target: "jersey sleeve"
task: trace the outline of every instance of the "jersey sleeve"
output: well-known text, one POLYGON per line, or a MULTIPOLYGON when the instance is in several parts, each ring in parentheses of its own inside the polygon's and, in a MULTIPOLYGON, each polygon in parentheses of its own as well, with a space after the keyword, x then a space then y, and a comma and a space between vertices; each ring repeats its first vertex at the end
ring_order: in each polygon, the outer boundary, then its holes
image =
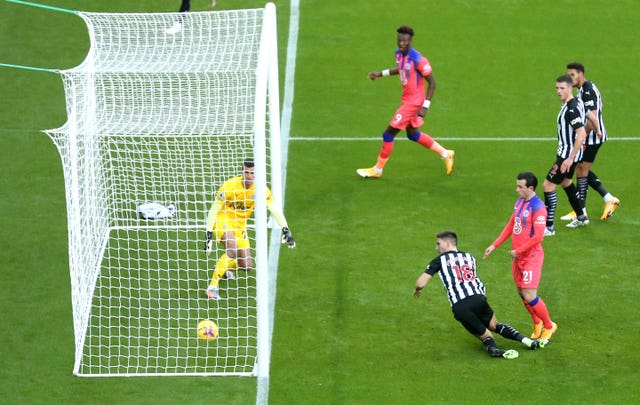
POLYGON ((423 77, 429 76, 432 72, 432 67, 428 59, 425 57, 421 55, 420 59, 416 67, 417 69, 423 77))
POLYGON ((514 222, 515 211, 514 211, 511 216, 509 220, 505 226, 500 234, 492 244, 495 248, 499 247, 502 243, 506 241, 512 234, 514 222))
POLYGON ((581 113, 581 109, 579 107, 576 99, 573 99, 574 102, 569 107, 566 113, 566 117, 571 126, 574 130, 584 126, 584 117, 581 113))
POLYGON ((441 263, 438 257, 430 262, 428 266, 426 268, 424 272, 432 276, 436 274, 437 272, 441 270, 441 263))
POLYGON ((598 97, 592 86, 590 82, 585 82, 581 97, 583 103, 586 109, 593 111, 597 110, 598 102, 598 97))
POLYGON ((269 188, 267 186, 266 191, 266 204, 269 205, 274 203, 274 200, 271 192, 269 188))

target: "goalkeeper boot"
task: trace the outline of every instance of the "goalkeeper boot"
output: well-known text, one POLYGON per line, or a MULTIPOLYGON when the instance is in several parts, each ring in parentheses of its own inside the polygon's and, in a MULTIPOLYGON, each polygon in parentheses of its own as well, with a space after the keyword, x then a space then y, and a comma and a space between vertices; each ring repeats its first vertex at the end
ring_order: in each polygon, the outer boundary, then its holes
POLYGON ((575 219, 577 217, 575 211, 571 211, 571 212, 565 215, 560 218, 563 221, 571 221, 575 219))
POLYGON ((614 197, 612 199, 605 204, 605 207, 603 213, 601 217, 601 220, 605 220, 612 216, 614 212, 620 204, 620 200, 618 198, 614 197))
POLYGON ((448 176, 452 173, 454 164, 454 160, 455 152, 452 150, 447 150, 447 155, 443 158, 446 168, 446 172, 448 176))
POLYGON ((378 169, 374 166, 375 167, 357 169, 357 174, 364 178, 378 178, 382 177, 382 170, 378 169))
POLYGON ((206 291, 206 294, 208 298, 212 300, 216 300, 220 298, 217 287, 209 286, 206 291))

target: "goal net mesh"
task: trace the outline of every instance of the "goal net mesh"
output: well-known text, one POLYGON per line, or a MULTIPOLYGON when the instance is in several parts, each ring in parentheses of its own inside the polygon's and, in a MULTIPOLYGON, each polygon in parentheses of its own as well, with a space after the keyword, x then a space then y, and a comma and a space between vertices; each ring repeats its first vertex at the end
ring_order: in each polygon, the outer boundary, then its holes
MULTIPOLYGON (((64 171, 69 233, 69 254, 76 351, 74 374, 88 376, 129 375, 252 375, 257 361, 256 285, 255 272, 239 272, 236 280, 221 281, 220 300, 208 300, 204 293, 217 260, 225 251, 220 244, 208 258, 204 252, 205 219, 217 189, 228 178, 240 175, 244 158, 253 156, 256 97, 256 82, 264 9, 230 11, 150 14, 78 13, 87 24, 91 45, 87 57, 80 66, 61 72, 65 90, 68 120, 61 128, 46 131, 60 151, 64 171), (139 217, 135 209, 141 204, 150 202, 175 206, 174 217, 148 221, 139 217), (196 324, 203 319, 212 319, 220 326, 219 338, 209 342, 196 338, 196 324), (166 30, 178 21, 181 31, 169 35, 166 30)), ((250 226, 248 235, 255 250, 255 228, 250 226)), ((270 161, 266 150, 267 174, 270 161)))

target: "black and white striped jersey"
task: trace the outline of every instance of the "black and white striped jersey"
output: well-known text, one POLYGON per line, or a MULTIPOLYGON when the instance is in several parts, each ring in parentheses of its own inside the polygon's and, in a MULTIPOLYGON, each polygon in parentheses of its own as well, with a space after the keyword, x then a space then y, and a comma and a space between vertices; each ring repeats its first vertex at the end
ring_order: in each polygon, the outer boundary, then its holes
MULTIPOLYGON (((576 137, 576 128, 584 127, 585 119, 585 112, 583 103, 579 99, 575 97, 562 105, 557 118, 558 144, 557 155, 565 159, 571 154, 576 137)), ((575 161, 581 161, 583 151, 581 147, 576 155, 575 161)))
POLYGON ((485 295, 485 288, 482 282, 476 275, 476 260, 471 254, 459 251, 449 251, 432 260, 426 268, 425 272, 431 275, 438 274, 446 291, 449 302, 452 305, 463 299, 473 295, 485 295))
POLYGON ((583 103, 586 110, 590 110, 595 112, 597 116, 601 132, 602 132, 602 138, 598 138, 595 130, 588 133, 586 143, 590 145, 604 143, 607 139, 607 133, 604 125, 602 112, 603 108, 601 93, 595 84, 590 81, 585 81, 578 91, 577 96, 583 103))

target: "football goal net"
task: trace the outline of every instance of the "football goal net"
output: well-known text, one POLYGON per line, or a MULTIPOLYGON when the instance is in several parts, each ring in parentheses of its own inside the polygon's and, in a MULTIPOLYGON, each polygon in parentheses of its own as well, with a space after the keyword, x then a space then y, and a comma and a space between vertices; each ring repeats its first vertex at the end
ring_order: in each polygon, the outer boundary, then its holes
POLYGON ((263 9, 202 12, 137 14, 76 12, 87 24, 91 45, 85 60, 75 68, 59 71, 64 85, 68 119, 62 127, 47 131, 61 155, 66 190, 70 270, 75 341, 74 374, 82 376, 226 375, 264 376, 269 367, 269 241, 275 241, 279 234, 269 238, 265 197, 268 186, 277 201, 282 201, 282 171, 279 138, 279 111, 275 5, 270 3, 263 9), (217 190, 229 178, 242 175, 242 161, 249 157, 255 158, 255 214, 248 228, 255 268, 236 272, 236 279, 220 281, 220 299, 210 301, 205 293, 218 258, 225 252, 221 244, 207 257, 204 248, 206 217, 217 190), (196 325, 206 318, 219 325, 219 337, 209 341, 197 338, 196 325))

